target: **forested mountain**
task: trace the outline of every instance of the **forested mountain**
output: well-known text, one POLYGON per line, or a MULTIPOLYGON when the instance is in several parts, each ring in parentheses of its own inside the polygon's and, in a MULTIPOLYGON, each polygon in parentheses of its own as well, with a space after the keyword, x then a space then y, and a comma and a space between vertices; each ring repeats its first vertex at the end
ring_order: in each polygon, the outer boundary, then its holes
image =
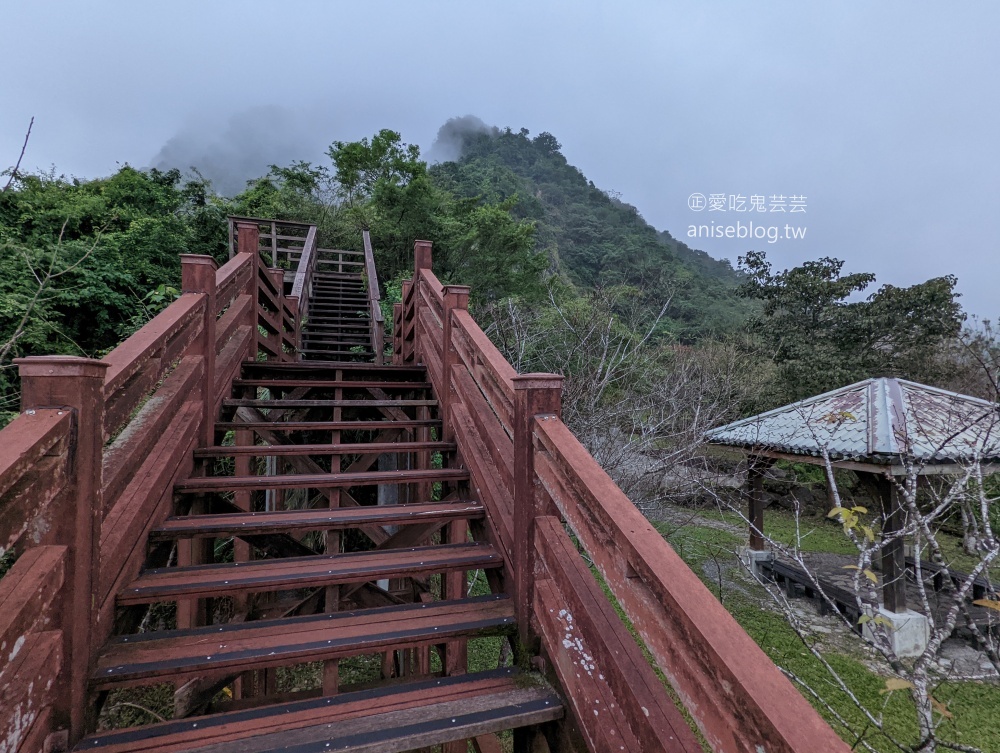
MULTIPOLYGON (((100 357, 133 332, 178 294, 179 253, 201 253, 226 258, 226 214, 272 217, 317 223, 324 247, 360 248, 362 228, 370 230, 385 291, 398 296, 401 280, 411 276, 413 241, 421 238, 434 240, 434 270, 442 282, 471 285, 473 312, 521 369, 581 374, 580 355, 611 352, 620 364, 597 363, 602 400, 622 401, 622 384, 640 378, 606 379, 616 368, 645 351, 641 379, 659 384, 681 352, 715 353, 715 346, 727 347, 769 386, 756 399, 724 398, 738 413, 835 387, 874 374, 891 374, 989 395, 997 382, 954 377, 968 370, 958 362, 997 364, 994 332, 972 333, 977 357, 964 357, 957 339, 963 320, 953 277, 938 278, 906 289, 884 285, 862 303, 847 298, 875 281, 871 274, 841 274, 841 261, 826 259, 775 272, 762 254, 747 253, 742 272, 651 227, 633 207, 601 190, 567 162, 552 134, 482 128, 452 132, 452 159, 428 167, 417 149, 388 128, 358 142, 332 142, 329 167, 302 162, 273 167, 234 198, 219 197, 203 179, 184 180, 180 171, 138 170, 126 165, 109 177, 83 181, 49 174, 18 173, 0 193, 0 422, 17 404, 16 356, 60 353, 100 357), (665 316, 650 330, 666 303, 665 316)), ((745 374, 726 383, 757 383, 745 374)))
POLYGON ((742 278, 727 261, 716 260, 675 240, 668 232, 659 232, 644 220, 636 208, 599 189, 561 155, 559 142, 548 132, 531 138, 527 130, 494 129, 455 133, 459 158, 432 166, 429 174, 438 185, 458 196, 479 197, 492 203, 514 200, 513 215, 535 222, 536 251, 547 253, 553 269, 583 288, 626 284, 635 287, 653 311, 673 296, 663 328, 681 340, 690 341, 702 335, 734 331, 744 322, 751 306, 734 291, 742 278))

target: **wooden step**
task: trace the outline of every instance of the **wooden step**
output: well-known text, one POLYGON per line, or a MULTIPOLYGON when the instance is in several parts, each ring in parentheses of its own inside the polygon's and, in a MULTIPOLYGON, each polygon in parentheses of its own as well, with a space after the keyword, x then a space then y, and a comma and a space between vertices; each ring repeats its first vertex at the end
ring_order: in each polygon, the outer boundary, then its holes
POLYGON ((453 502, 449 503, 414 503, 390 505, 279 511, 254 513, 210 514, 172 517, 150 532, 150 540, 155 542, 186 538, 213 538, 322 530, 342 530, 367 525, 412 525, 464 519, 482 519, 485 511, 480 504, 472 502, 453 502))
POLYGON ((438 401, 431 399, 276 399, 269 400, 259 399, 227 399, 222 403, 226 407, 249 407, 273 409, 278 408, 352 407, 428 407, 437 406, 438 401))
POLYGON ((363 362, 368 363, 372 362, 374 354, 369 350, 357 352, 334 349, 321 349, 311 348, 300 351, 314 360, 326 360, 332 362, 363 362))
POLYGON ((397 753, 559 719, 565 714, 561 700, 538 675, 521 675, 511 668, 426 680, 190 719, 182 719, 132 729, 100 733, 81 740, 74 751, 100 751, 106 753, 177 753, 181 751, 223 753, 272 753, 298 746, 295 750, 397 753))
POLYGON ((355 351, 348 348, 338 348, 332 346, 328 348, 322 347, 321 344, 315 344, 311 346, 302 348, 301 352, 305 354, 316 353, 328 355, 339 354, 347 356, 367 356, 369 357, 373 354, 369 348, 363 348, 359 345, 359 349, 355 351))
POLYGON ((360 281, 363 279, 361 273, 352 273, 346 272, 342 273, 336 272, 314 272, 313 277, 314 280, 341 280, 351 282, 356 281, 360 281))
POLYGON ((501 555, 486 543, 463 543, 325 555, 251 561, 247 562, 161 568, 147 570, 117 595, 119 605, 142 604, 186 598, 216 597, 241 592, 262 592, 305 588, 348 583, 362 583, 385 578, 398 578, 456 570, 470 570, 501 567, 503 563, 501 555))
POLYGON ((393 381, 317 379, 302 378, 298 379, 273 379, 236 379, 233 383, 234 388, 247 387, 304 387, 338 389, 373 389, 398 390, 402 389, 425 390, 431 389, 431 384, 427 382, 393 381))
POLYGON ((351 334, 333 331, 326 332, 313 328, 303 331, 302 336, 303 341, 314 343, 320 345, 327 343, 334 344, 342 344, 346 346, 366 345, 371 343, 371 338, 370 333, 353 333, 351 334))
POLYGON ((332 365, 327 362, 312 363, 305 360, 280 363, 276 362, 243 361, 242 366, 243 374, 266 373, 280 373, 284 375, 299 373, 313 379, 318 378, 317 372, 321 373, 340 370, 345 371, 365 371, 387 377, 409 378, 413 376, 426 381, 427 367, 420 365, 379 365, 350 363, 340 366, 332 365))
POLYGON ((193 456, 200 459, 207 458, 242 456, 252 456, 256 457, 297 455, 302 456, 336 456, 360 454, 379 454, 408 453, 424 450, 436 452, 453 452, 457 448, 455 443, 435 441, 395 442, 334 444, 257 445, 249 446, 218 446, 196 449, 193 456))
POLYGON ((316 317, 310 319, 304 328, 324 326, 325 327, 336 327, 345 329, 366 330, 370 330, 370 321, 365 319, 355 318, 333 317, 316 317))
POLYGON ((295 474, 260 476, 216 476, 188 478, 175 484, 174 491, 180 493, 197 493, 211 491, 222 491, 289 488, 345 488, 375 485, 388 485, 402 483, 430 483, 442 481, 460 481, 469 479, 469 472, 464 469, 415 469, 413 470, 371 471, 353 473, 295 474))
POLYGON ((327 343, 334 344, 340 343, 346 346, 363 346, 371 343, 371 332, 354 332, 350 333, 337 331, 334 329, 326 331, 316 328, 310 328, 302 332, 302 341, 322 345, 327 343))
POLYGON ((347 421, 262 421, 216 422, 215 427, 216 431, 231 431, 243 429, 255 429, 260 428, 278 432, 295 431, 381 431, 389 429, 404 429, 428 427, 433 428, 440 428, 442 424, 441 419, 418 420, 375 420, 367 421, 363 420, 347 421))
POLYGON ((302 329, 303 337, 317 334, 324 335, 336 334, 348 338, 370 338, 371 327, 367 323, 355 324, 353 322, 345 324, 335 321, 321 321, 317 322, 312 322, 302 329))
POLYGON ((181 679, 191 675, 219 674, 252 666, 257 669, 311 661, 337 659, 386 649, 440 642, 449 638, 508 633, 515 627, 511 600, 502 594, 456 600, 409 604, 298 617, 223 624, 190 629, 147 633, 111 638, 98 657, 91 679, 93 690, 157 682, 166 677, 181 679))

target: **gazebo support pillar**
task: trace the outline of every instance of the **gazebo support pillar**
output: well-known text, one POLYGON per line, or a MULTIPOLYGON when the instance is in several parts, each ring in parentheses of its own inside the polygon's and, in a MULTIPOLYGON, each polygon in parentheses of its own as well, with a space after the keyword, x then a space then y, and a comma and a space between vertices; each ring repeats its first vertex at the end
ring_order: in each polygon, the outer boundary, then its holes
MULTIPOLYGON (((923 614, 907 608, 905 590, 906 580, 903 537, 897 535, 904 528, 904 513, 895 484, 884 475, 872 474, 872 488, 876 491, 883 510, 882 538, 896 537, 883 548, 881 557, 882 583, 882 603, 878 608, 878 614, 888 622, 886 637, 896 656, 905 657, 919 656, 924 651, 929 640, 929 622, 923 614)), ((874 631, 879 628, 869 621, 863 627, 863 633, 869 641, 876 642, 877 638, 874 631)))
POLYGON ((742 552, 745 564, 755 577, 761 578, 761 562, 774 560, 773 552, 767 549, 763 533, 764 529, 764 512, 763 479, 765 470, 770 466, 772 461, 751 457, 748 462, 748 473, 744 496, 747 502, 747 518, 749 522, 749 530, 748 545, 742 552))
POLYGON ((886 539, 895 536, 897 537, 884 546, 881 554, 882 592, 883 607, 888 611, 899 613, 906 612, 904 541, 898 534, 903 527, 903 513, 895 484, 884 476, 875 475, 875 484, 883 512, 882 538, 886 539))

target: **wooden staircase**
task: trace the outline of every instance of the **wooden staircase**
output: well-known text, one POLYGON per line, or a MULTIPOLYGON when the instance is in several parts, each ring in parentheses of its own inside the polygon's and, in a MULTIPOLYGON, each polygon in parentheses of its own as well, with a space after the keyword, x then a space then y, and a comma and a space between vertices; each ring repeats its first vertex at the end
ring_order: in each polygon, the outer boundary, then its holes
POLYGON ((89 686, 98 699, 117 689, 172 682, 181 719, 84 737, 74 749, 110 751, 261 751, 282 750, 403 751, 445 744, 444 751, 466 752, 469 739, 481 750, 497 750, 495 733, 562 717, 562 701, 542 679, 507 668, 468 673, 468 641, 517 634, 512 601, 503 591, 469 595, 469 573, 484 571, 483 583, 499 584, 503 558, 483 537, 484 507, 469 494, 469 476, 453 443, 441 441, 437 405, 424 368, 327 361, 286 363, 245 363, 214 427, 217 444, 196 450, 194 473, 173 485, 177 512, 148 533, 150 561, 166 556, 168 565, 147 568, 117 593, 122 613, 160 603, 177 604, 175 628, 114 636, 99 653, 89 686), (340 683, 339 662, 378 654, 378 673, 357 688, 340 683), (315 687, 294 693, 277 691, 281 669, 314 663, 315 687), (232 539, 232 557, 218 556, 216 543, 232 539))
POLYGON ((302 325, 302 357, 312 360, 339 361, 372 361, 375 355, 372 349, 372 320, 370 314, 369 298, 362 274, 364 264, 362 252, 318 249, 308 320, 302 325))
POLYGON ((230 259, 220 267, 210 257, 183 255, 180 298, 101 360, 51 355, 18 361, 23 410, 0 435, 0 753, 83 751, 317 751, 455 753, 539 753, 695 753, 713 751, 847 752, 844 744, 620 490, 561 420, 561 376, 516 373, 468 312, 469 288, 442 284, 432 271, 431 242, 415 241, 413 272, 392 309, 390 367, 373 250, 366 232, 363 252, 322 251, 316 225, 234 216, 230 221, 230 259), (171 720, 110 731, 111 709, 143 704, 143 692, 174 700, 171 720), (701 740, 675 704, 677 697, 690 714, 701 740))

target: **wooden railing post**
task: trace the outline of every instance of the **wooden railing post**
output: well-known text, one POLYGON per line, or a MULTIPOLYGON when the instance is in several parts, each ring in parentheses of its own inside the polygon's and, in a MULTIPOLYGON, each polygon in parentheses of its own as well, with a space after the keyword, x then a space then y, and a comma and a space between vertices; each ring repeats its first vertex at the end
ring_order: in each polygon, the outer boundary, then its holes
POLYGON ((21 409, 52 408, 68 410, 74 414, 75 440, 72 444, 68 488, 55 504, 63 507, 52 518, 59 523, 52 540, 69 548, 64 584, 65 597, 59 601, 58 624, 63 634, 63 674, 66 684, 56 695, 55 728, 69 728, 70 745, 81 737, 87 724, 88 686, 92 658, 103 633, 98 624, 99 615, 95 588, 100 557, 98 553, 103 512, 102 487, 104 408, 103 386, 108 363, 96 360, 58 355, 17 359, 21 381, 21 409))
POLYGON ((193 354, 203 358, 202 402, 204 407, 199 434, 199 446, 206 447, 214 444, 215 394, 216 329, 217 314, 216 273, 218 266, 210 256, 181 254, 182 274, 182 293, 205 294, 205 306, 202 333, 193 349, 193 354))
POLYGON ((419 344, 420 310, 420 296, 422 289, 421 279, 422 279, 421 271, 425 269, 432 270, 432 242, 418 239, 414 244, 414 270, 412 282, 413 289, 411 313, 414 329, 414 345, 413 362, 418 363, 424 363, 423 354, 420 349, 419 344))
POLYGON ((561 397, 563 377, 555 374, 533 373, 513 377, 514 401, 514 465, 513 524, 514 554, 513 558, 515 609, 522 651, 533 644, 529 630, 534 598, 535 561, 534 540, 535 517, 547 513, 538 496, 534 466, 533 425, 536 418, 557 417, 561 416, 561 397))
POLYGON ((452 339, 452 310, 467 310, 470 291, 469 286, 453 285, 446 285, 443 289, 442 323, 443 327, 442 362, 443 384, 441 394, 438 395, 440 415, 443 422, 442 439, 449 442, 454 441, 454 430, 449 412, 449 408, 452 398, 452 391, 451 380, 453 367, 460 361, 452 339))
POLYGON ((251 253, 255 255, 259 253, 259 226, 255 223, 241 222, 237 222, 237 253, 251 253))

